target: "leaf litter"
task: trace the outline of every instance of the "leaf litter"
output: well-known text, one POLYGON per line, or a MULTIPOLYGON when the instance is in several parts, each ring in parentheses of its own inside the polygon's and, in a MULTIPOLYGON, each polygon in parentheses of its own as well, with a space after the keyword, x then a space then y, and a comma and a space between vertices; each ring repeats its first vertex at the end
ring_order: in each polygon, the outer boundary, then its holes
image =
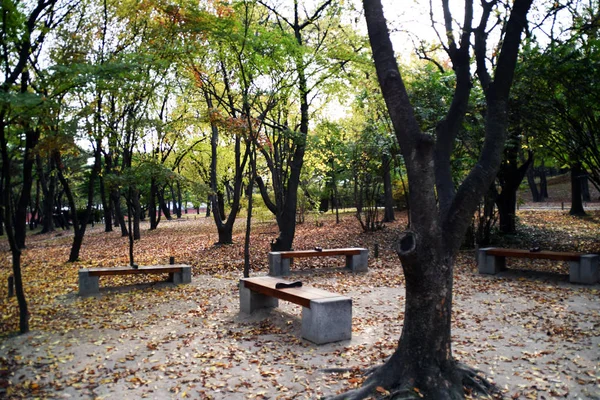
MULTIPOLYGON (((217 237, 210 219, 200 217, 161 223, 156 231, 146 231, 135 246, 136 262, 141 265, 166 264, 170 256, 193 267, 193 283, 174 287, 155 276, 125 276, 102 278, 100 295, 82 298, 77 295, 77 270, 83 268, 127 265, 127 242, 118 232, 104 233, 102 227, 94 227, 85 238, 80 263, 66 264, 71 241, 68 232, 29 236, 23 259, 24 283, 31 314, 31 332, 17 337, 18 310, 15 297, 8 299, 6 284, 0 287, 1 326, 0 330, 0 398, 142 398, 271 399, 316 398, 360 386, 364 378, 361 372, 384 361, 394 350, 401 331, 404 302, 404 280, 393 244, 407 222, 401 214, 381 232, 365 235, 354 218, 346 215, 338 226, 331 217, 321 218, 322 226, 306 223, 298 226, 295 242, 296 249, 350 247, 370 248, 369 273, 353 274, 343 271, 344 258, 300 259, 293 264, 294 275, 308 284, 353 297, 353 340, 317 346, 300 338, 301 307, 282 301, 277 309, 240 315, 237 287, 243 265, 243 223, 238 221, 232 246, 214 246, 217 237), (373 258, 374 245, 379 244, 379 258, 373 258)), ((455 270, 453 325, 453 353, 458 360, 482 371, 501 388, 505 397, 517 399, 600 398, 600 285, 573 285, 568 282, 568 266, 541 260, 509 260, 509 271, 492 277, 478 275, 473 250, 460 253, 455 270)), ((519 211, 519 234, 502 239, 505 246, 528 248, 533 240, 552 250, 599 251, 600 212, 583 219, 570 217, 561 211, 519 211)), ((260 222, 253 229, 251 260, 253 276, 268 273, 267 251, 277 227, 260 222)), ((11 270, 8 261, 0 268, 0 282, 6 282, 11 270)), ((5 260, 10 260, 7 248, 2 248, 5 260)))

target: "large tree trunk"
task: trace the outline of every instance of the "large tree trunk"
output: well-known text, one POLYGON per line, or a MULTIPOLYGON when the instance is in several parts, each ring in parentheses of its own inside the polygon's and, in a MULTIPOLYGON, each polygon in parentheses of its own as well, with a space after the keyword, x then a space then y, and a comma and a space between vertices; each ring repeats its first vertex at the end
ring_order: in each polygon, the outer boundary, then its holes
MULTIPOLYGON (((475 30, 471 26, 473 15, 472 2, 466 2, 461 42, 455 40, 451 27, 453 23, 448 1, 442 1, 449 45, 447 49, 457 76, 455 95, 445 119, 436 128, 436 140, 421 132, 399 71, 380 0, 363 0, 365 16, 379 83, 406 165, 410 190, 411 226, 400 239, 397 249, 406 279, 406 299, 404 325, 397 349, 389 360, 369 377, 360 389, 337 396, 346 399, 360 399, 371 395, 380 386, 395 392, 398 397, 414 396, 414 389, 418 387, 421 397, 438 400, 464 398, 463 384, 473 383, 478 377, 470 371, 460 367, 452 357, 451 338, 452 286, 454 259, 480 199, 492 183, 499 168, 502 150, 506 139, 508 99, 519 48, 520 38, 532 0, 515 0, 507 24, 494 77, 487 71, 487 22, 493 10, 493 3, 485 3, 481 23, 475 30), (474 31, 478 73, 486 98, 485 140, 476 167, 471 170, 458 189, 454 188, 451 173, 451 156, 455 139, 463 120, 470 92, 469 65, 470 36, 474 31)), ((470 387, 483 387, 478 382, 470 387)))
POLYGON ((516 148, 512 147, 505 151, 505 159, 498 173, 498 178, 501 184, 501 191, 496 198, 496 204, 498 208, 499 220, 499 227, 501 232, 505 234, 516 233, 516 214, 517 192, 520 185, 526 173, 533 161, 533 153, 530 153, 528 158, 523 165, 517 168, 517 157, 516 148))
POLYGON ((517 199, 516 192, 512 190, 504 190, 496 197, 496 205, 498 210, 499 220, 499 228, 502 233, 507 234, 511 234, 516 232, 516 201, 517 199))
POLYGON ((158 194, 160 209, 167 220, 172 220, 172 217, 169 208, 166 203, 164 193, 165 189, 164 185, 163 187, 159 189, 158 194))
POLYGON ((569 212, 570 215, 581 216, 587 215, 584 210, 582 198, 581 183, 580 177, 582 174, 582 166, 580 162, 575 162, 571 167, 571 208, 569 212))
MULTIPOLYGON (((398 382, 407 382, 406 395, 415 387, 427 393, 427 398, 436 399, 451 399, 463 397, 462 378, 456 362, 452 359, 451 340, 452 274, 454 261, 449 258, 445 260, 417 259, 410 261, 403 259, 403 268, 406 278, 406 299, 403 328, 398 347, 390 359, 369 378, 369 382, 376 382, 381 386, 388 388, 397 386, 398 382), (428 267, 423 269, 424 264, 428 267)), ((442 244, 438 239, 430 243, 423 237, 418 246, 429 246, 432 250, 430 254, 443 254, 442 244)), ((406 253, 411 252, 411 246, 407 243, 406 253)), ((412 239, 405 237, 405 241, 414 243, 412 239)))

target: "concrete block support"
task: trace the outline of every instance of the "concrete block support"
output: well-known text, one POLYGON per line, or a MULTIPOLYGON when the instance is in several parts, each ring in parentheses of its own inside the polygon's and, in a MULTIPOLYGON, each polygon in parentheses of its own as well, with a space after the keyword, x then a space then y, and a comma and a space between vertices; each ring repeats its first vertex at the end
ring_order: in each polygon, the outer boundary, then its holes
POLYGON ((255 310, 263 308, 272 308, 277 307, 279 303, 277 298, 260 294, 252 291, 250 289, 246 288, 243 280, 240 280, 239 284, 240 298, 240 308, 241 312, 248 314, 252 313, 255 310))
POLYGON ((269 252, 268 256, 269 266, 269 276, 290 276, 290 263, 291 259, 283 259, 280 252, 269 252))
POLYGON ((599 263, 600 256, 596 254, 585 254, 587 255, 582 255, 579 262, 574 262, 576 261, 569 262, 570 269, 569 280, 573 283, 594 284, 598 282, 600 278, 599 263))
POLYGON ((182 265, 182 270, 178 272, 170 273, 169 276, 169 281, 174 283, 175 284, 180 284, 191 283, 191 266, 187 265, 182 265))
POLYGON ((85 296, 86 295, 95 294, 99 292, 99 276, 90 276, 88 269, 80 269, 78 273, 79 277, 79 295, 85 296))
POLYGON ((501 271, 506 269, 505 258, 506 257, 498 256, 487 255, 487 251, 494 248, 481 248, 478 252, 478 258, 477 256, 478 265, 478 269, 480 274, 489 274, 494 275, 501 271))
POLYGON ((312 300, 309 308, 304 307, 302 313, 302 337, 316 344, 322 344, 351 339, 352 335, 352 299, 344 296, 312 300))
POLYGON ((354 272, 364 272, 368 271, 368 256, 369 252, 368 249, 362 248, 358 250, 360 250, 360 255, 346 256, 346 268, 354 272))

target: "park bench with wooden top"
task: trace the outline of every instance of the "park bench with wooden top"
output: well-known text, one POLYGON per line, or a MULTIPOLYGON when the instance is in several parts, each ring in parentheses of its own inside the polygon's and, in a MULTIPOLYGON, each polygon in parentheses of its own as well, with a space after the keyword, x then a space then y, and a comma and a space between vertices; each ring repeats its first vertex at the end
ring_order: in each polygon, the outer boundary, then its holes
POLYGON ((176 284, 187 283, 191 283, 191 267, 188 265, 165 265, 161 266, 145 266, 136 268, 128 267, 100 268, 79 269, 79 295, 85 295, 94 294, 99 292, 99 276, 105 276, 134 275, 161 274, 168 274, 167 282, 172 282, 176 284))
POLYGON ((599 260, 600 256, 597 254, 587 254, 572 252, 562 252, 541 250, 535 251, 530 250, 497 248, 492 247, 479 249, 478 258, 478 269, 481 274, 496 274, 501 271, 506 269, 506 257, 516 258, 543 259, 568 262, 570 267, 569 276, 570 282, 577 283, 596 284, 599 280, 599 260))
POLYGON ((285 276, 290 275, 290 269, 291 261, 295 258, 324 257, 335 256, 346 256, 346 269, 355 272, 368 271, 368 249, 362 248, 340 248, 338 249, 322 249, 306 250, 290 251, 270 252, 268 256, 269 264, 269 275, 274 276, 285 276))
POLYGON ((303 286, 297 287, 279 288, 275 287, 279 283, 290 284, 287 280, 268 276, 241 279, 239 287, 240 291, 240 308, 241 312, 249 314, 258 309, 277 307, 279 299, 297 304, 302 306, 302 337, 316 344, 322 344, 351 339, 352 321, 352 299, 348 297, 316 288, 303 286))

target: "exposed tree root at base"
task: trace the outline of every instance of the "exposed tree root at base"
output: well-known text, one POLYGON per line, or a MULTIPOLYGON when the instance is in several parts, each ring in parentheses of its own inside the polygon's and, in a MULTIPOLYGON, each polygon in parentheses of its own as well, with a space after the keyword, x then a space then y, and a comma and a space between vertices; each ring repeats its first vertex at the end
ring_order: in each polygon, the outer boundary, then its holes
MULTIPOLYGON (((360 400, 372 396, 384 399, 402 400, 417 399, 431 399, 440 400, 444 399, 455 400, 464 399, 465 393, 475 393, 484 398, 494 399, 495 398, 502 398, 501 391, 491 382, 484 377, 480 371, 461 363, 455 363, 454 368, 451 374, 457 377, 462 382, 463 390, 448 391, 441 396, 439 387, 431 389, 426 387, 420 388, 414 387, 413 385, 400 382, 392 387, 387 387, 383 386, 382 380, 378 378, 377 372, 382 368, 386 367, 386 364, 375 366, 368 369, 363 372, 362 376, 370 376, 360 388, 354 389, 329 398, 327 400, 360 400), (382 387, 387 391, 381 391, 382 387)), ((331 368, 320 371, 333 373, 340 372, 347 372, 355 369, 331 368)), ((408 381, 407 378, 402 381, 408 381)))

